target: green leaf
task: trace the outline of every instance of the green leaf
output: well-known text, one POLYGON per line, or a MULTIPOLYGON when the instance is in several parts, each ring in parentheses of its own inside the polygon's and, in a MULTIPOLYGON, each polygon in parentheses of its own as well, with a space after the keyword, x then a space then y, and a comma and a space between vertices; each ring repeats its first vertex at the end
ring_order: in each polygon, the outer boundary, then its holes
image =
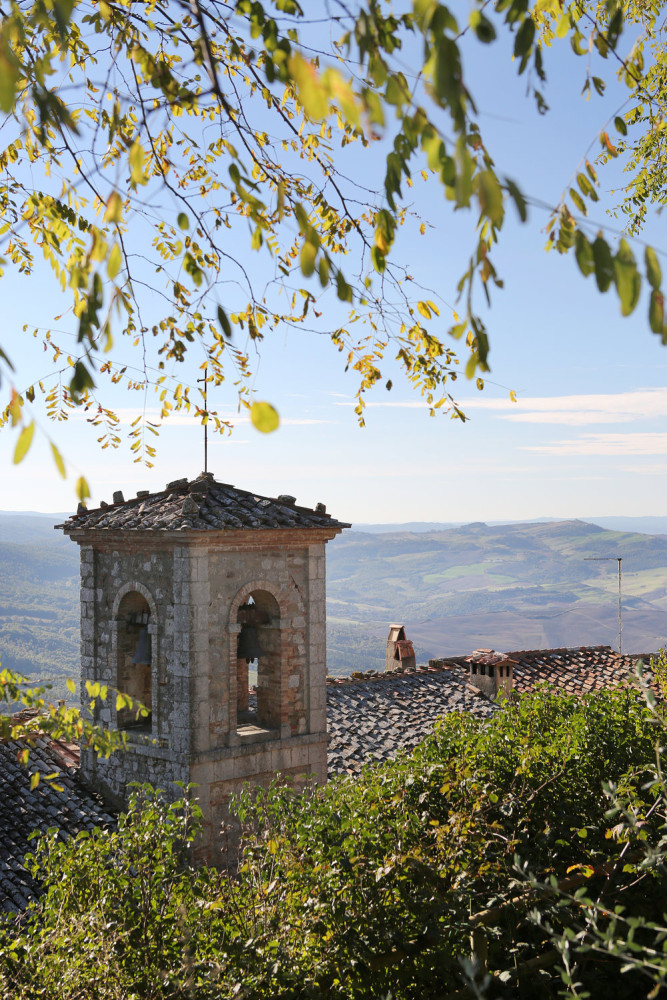
POLYGON ((662 334, 664 327, 664 298, 661 292, 654 288, 651 293, 649 308, 649 321, 652 332, 656 334, 662 334))
POLYGON ((340 301, 349 302, 353 302, 353 291, 350 285, 348 284, 340 270, 336 271, 337 296, 340 301))
POLYGON ((12 111, 15 102, 17 86, 21 73, 19 64, 4 31, 0 36, 0 111, 7 113, 12 111))
POLYGON ((371 249, 371 260, 376 271, 381 274, 386 270, 386 260, 385 256, 377 245, 373 245, 371 249))
POLYGON ((594 260, 596 281, 600 292, 605 292, 609 289, 611 282, 614 277, 614 270, 613 259, 608 245, 601 235, 598 235, 592 246, 594 260))
POLYGON ((53 458, 59 473, 62 478, 66 478, 66 472, 64 462, 61 455, 59 451, 53 442, 51 442, 51 447, 53 458))
POLYGON ((83 394, 89 389, 93 388, 95 384, 91 374, 82 361, 77 361, 74 367, 74 371, 69 386, 72 397, 75 402, 78 402, 83 394))
POLYGON ((107 263, 107 275, 112 280, 116 277, 120 270, 122 262, 122 257, 119 243, 115 243, 110 252, 107 263))
POLYGON ((587 215, 587 210, 586 206, 581 196, 574 188, 570 188, 569 192, 572 199, 575 205, 582 214, 587 215))
POLYGON ((650 247, 646 247, 645 252, 645 258, 646 276, 650 284, 653 289, 659 289, 661 284, 661 267, 656 252, 650 247))
POLYGON ((487 44, 495 40, 496 36, 496 32, 493 25, 481 10, 474 9, 470 15, 469 22, 477 37, 482 43, 487 44))
POLYGON ((53 0, 53 12, 58 32, 63 40, 66 38, 68 24, 70 20, 74 6, 74 0, 53 0))
POLYGON ((500 227, 503 221, 504 211, 502 191, 497 177, 493 171, 485 170, 478 174, 476 179, 477 195, 482 213, 492 221, 495 226, 500 227))
POLYGON ((34 421, 30 424, 23 428, 18 438, 15 449, 13 459, 13 464, 19 464, 23 459, 27 453, 31 445, 34 433, 34 421))
POLYGON ((521 221, 524 222, 527 220, 527 203, 522 193, 516 184, 507 177, 505 181, 508 191, 514 202, 521 221))
POLYGON ((230 341, 232 337, 232 330, 231 325, 226 313, 222 307, 218 304, 217 309, 217 318, 224 335, 230 341))
POLYGON ((615 128, 621 135, 626 136, 627 134, 627 126, 624 119, 620 116, 616 116, 614 120, 615 128))
POLYGON ((252 423, 257 430, 263 433, 270 433, 276 430, 279 425, 279 414, 271 404, 267 402, 254 402, 251 407, 250 412, 250 418, 252 423))
POLYGON ((31 775, 30 782, 30 787, 31 791, 37 788, 39 784, 40 780, 40 772, 35 772, 31 775))
POLYGON ((315 261, 317 253, 317 248, 310 242, 306 240, 301 248, 300 261, 301 270, 305 277, 309 277, 313 274, 315 267, 315 261))
POLYGON ((68 678, 66 681, 66 686, 70 693, 74 694, 76 689, 75 683, 72 679, 68 678))
POLYGON ((614 260, 615 283, 621 304, 621 310, 623 317, 631 314, 638 303, 641 287, 641 279, 636 266, 634 256, 626 240, 622 238, 619 245, 619 250, 614 260))
POLYGON ((185 212, 179 212, 177 219, 177 223, 181 230, 187 231, 189 228, 189 218, 185 212))
POLYGON ((575 238, 575 256, 581 273, 586 277, 593 273, 595 269, 593 250, 590 243, 581 231, 577 230, 575 238))

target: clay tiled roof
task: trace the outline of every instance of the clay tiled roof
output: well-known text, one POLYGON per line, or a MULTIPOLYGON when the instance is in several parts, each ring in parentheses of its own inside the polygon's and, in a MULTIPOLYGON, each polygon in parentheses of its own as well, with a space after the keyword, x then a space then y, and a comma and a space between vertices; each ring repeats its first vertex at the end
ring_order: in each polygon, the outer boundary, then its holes
POLYGON ((329 678, 327 685, 327 712, 329 733, 328 766, 329 776, 358 773, 365 764, 392 760, 401 751, 410 750, 432 732, 439 717, 458 710, 471 712, 482 717, 489 717, 498 708, 467 685, 464 673, 449 668, 418 667, 403 671, 361 674, 348 678, 329 678))
POLYGON ((647 667, 651 654, 620 655, 608 646, 585 646, 503 652, 487 649, 476 650, 471 656, 443 658, 429 661, 432 666, 459 668, 467 674, 469 663, 486 664, 513 663, 513 689, 520 694, 533 690, 539 683, 546 683, 567 693, 580 695, 592 691, 607 689, 631 683, 637 660, 642 659, 647 667))
POLYGON ((592 691, 612 688, 629 682, 638 656, 620 655, 608 646, 587 646, 589 647, 559 648, 544 650, 526 650, 507 653, 506 657, 514 661, 514 690, 523 693, 532 689, 541 682, 546 682, 571 694, 581 694, 592 691))
POLYGON ((24 739, 0 741, 0 913, 24 910, 37 893, 37 884, 24 865, 25 854, 35 851, 37 841, 28 839, 33 830, 42 833, 55 827, 62 839, 99 826, 111 826, 115 821, 101 799, 85 789, 77 779, 78 748, 51 742, 48 738, 36 736, 30 743, 24 739), (57 783, 63 788, 60 792, 44 780, 44 775, 58 773, 57 783), (34 791, 30 787, 30 774, 38 770, 42 777, 34 791), (19 762, 19 754, 29 749, 28 767, 19 762))
POLYGON ((114 494, 114 502, 89 511, 81 505, 78 512, 58 527, 69 533, 88 530, 125 531, 134 529, 152 531, 178 531, 182 530, 213 531, 236 529, 315 528, 343 529, 351 525, 336 520, 327 513, 323 504, 318 504, 314 510, 296 505, 294 497, 284 495, 277 498, 267 498, 229 485, 216 482, 211 473, 203 473, 190 483, 186 478, 167 484, 165 490, 156 493, 140 492, 135 499, 124 500, 121 492, 114 494))

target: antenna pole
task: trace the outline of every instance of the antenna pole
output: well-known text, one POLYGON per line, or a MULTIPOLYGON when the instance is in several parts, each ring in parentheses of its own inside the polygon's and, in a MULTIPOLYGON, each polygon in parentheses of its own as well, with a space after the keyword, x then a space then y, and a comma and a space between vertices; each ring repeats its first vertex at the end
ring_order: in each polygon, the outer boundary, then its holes
POLYGON ((622 557, 585 557, 584 561, 612 561, 616 560, 618 563, 618 647, 619 655, 622 655, 622 557))
POLYGON ((622 557, 617 557, 618 565, 618 633, 619 655, 622 654, 622 599, 621 594, 622 566, 622 557))

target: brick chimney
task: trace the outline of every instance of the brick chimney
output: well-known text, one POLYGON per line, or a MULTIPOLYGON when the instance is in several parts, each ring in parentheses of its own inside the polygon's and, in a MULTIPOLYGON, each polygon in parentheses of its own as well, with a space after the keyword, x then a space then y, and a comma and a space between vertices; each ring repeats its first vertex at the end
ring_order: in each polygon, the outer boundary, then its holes
POLYGON ((404 626, 396 624, 391 624, 389 632, 386 649, 385 673, 416 666, 416 660, 412 641, 406 639, 404 626))
POLYGON ((489 699, 494 700, 502 690, 507 697, 511 694, 513 687, 513 670, 515 663, 507 654, 498 652, 491 649, 479 649, 465 659, 469 665, 469 683, 477 688, 489 699))

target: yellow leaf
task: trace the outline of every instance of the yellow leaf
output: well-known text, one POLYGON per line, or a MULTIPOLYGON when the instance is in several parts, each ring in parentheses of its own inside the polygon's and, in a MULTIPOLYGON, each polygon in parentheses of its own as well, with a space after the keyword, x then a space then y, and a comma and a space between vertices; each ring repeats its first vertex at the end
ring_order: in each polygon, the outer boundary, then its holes
POLYGON ((13 458, 13 463, 18 464, 22 461, 30 448, 34 432, 34 421, 31 424, 23 428, 18 438, 13 458))
POLYGON ((516 392, 512 390, 509 393, 509 397, 511 401, 516 403, 517 399, 516 392))
POLYGON ((298 98, 307 116, 312 119, 319 120, 326 117, 329 112, 329 103, 327 90, 317 72, 315 65, 295 52, 288 61, 288 71, 297 88, 298 98))
POLYGON ((270 433, 277 429, 279 425, 279 414, 269 402, 254 402, 251 407, 250 412, 250 418, 252 423, 256 429, 263 433, 270 433))
POLYGON ((145 153, 138 139, 133 142, 129 152, 129 160, 131 179, 134 184, 146 184, 148 179, 145 174, 144 169, 144 165, 145 153))
POLYGON ((39 785, 40 777, 39 771, 31 774, 30 785, 31 790, 34 790, 39 785))
POLYGON ((64 462, 60 453, 56 446, 51 441, 51 447, 53 458, 59 473, 62 478, 66 478, 66 474, 64 462))
POLYGON ((90 493, 88 484, 85 478, 82 476, 77 480, 76 487, 76 493, 79 499, 82 503, 90 497, 90 493))
POLYGON ((422 222, 420 226, 420 232, 422 236, 423 234, 424 236, 426 227, 425 228, 425 223, 422 222))
POLYGON ((104 216, 104 221, 114 223, 120 222, 122 217, 122 200, 118 192, 113 191, 107 202, 106 209, 104 216))
POLYGON ((110 252, 107 264, 107 273, 110 279, 114 280, 120 269, 122 261, 121 252, 119 244, 115 243, 110 252))
POLYGON ((426 303, 420 300, 417 304, 417 308, 419 312, 423 317, 427 319, 431 319, 431 311, 426 303))

